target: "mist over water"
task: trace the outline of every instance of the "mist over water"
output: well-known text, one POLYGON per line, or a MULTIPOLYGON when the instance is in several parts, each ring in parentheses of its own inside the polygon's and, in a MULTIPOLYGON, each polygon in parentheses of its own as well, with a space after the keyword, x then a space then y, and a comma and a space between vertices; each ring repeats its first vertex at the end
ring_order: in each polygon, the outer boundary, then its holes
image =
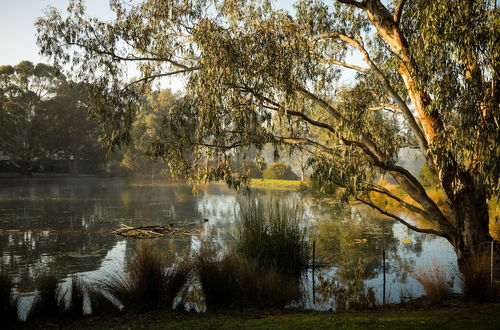
MULTIPOLYGON (((317 260, 325 265, 320 271, 323 277, 336 274, 340 265, 356 264, 360 259, 364 266, 363 274, 367 286, 373 287, 379 301, 381 301, 382 283, 382 250, 386 251, 387 298, 388 302, 398 302, 403 291, 410 291, 416 296, 423 293, 410 274, 421 266, 432 266, 434 261, 452 271, 457 265, 452 247, 443 239, 410 231, 404 226, 363 207, 352 206, 339 210, 323 200, 306 193, 286 192, 254 191, 250 195, 233 191, 221 184, 206 185, 196 196, 188 185, 146 180, 83 177, 83 178, 0 179, 0 262, 15 279, 18 292, 28 297, 34 292, 36 279, 46 271, 54 272, 64 283, 73 274, 80 274, 84 280, 97 281, 121 271, 141 241, 114 235, 111 231, 123 224, 132 226, 149 225, 181 226, 187 223, 196 223, 202 230, 200 236, 180 238, 166 238, 147 240, 161 248, 174 260, 188 255, 199 247, 201 241, 211 241, 220 246, 230 243, 240 204, 257 195, 265 199, 279 199, 287 203, 302 205, 305 216, 314 228, 317 260)), ((308 272, 304 284, 306 288, 306 307, 329 309, 328 304, 313 304, 311 297, 311 272, 308 272)))

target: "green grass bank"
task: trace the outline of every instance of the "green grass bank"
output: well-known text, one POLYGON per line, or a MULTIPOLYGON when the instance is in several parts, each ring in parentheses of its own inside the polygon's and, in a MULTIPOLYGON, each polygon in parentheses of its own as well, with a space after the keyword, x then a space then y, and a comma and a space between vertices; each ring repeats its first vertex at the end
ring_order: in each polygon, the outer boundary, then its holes
POLYGON ((424 328, 447 329, 497 329, 500 322, 500 304, 486 304, 484 305, 471 305, 455 307, 445 307, 434 309, 428 309, 410 310, 402 309, 338 312, 276 311, 258 311, 215 313, 183 313, 165 312, 149 313, 136 315, 132 314, 112 317, 89 317, 75 323, 45 323, 37 325, 41 328, 64 329, 70 326, 74 329, 420 329, 424 328))

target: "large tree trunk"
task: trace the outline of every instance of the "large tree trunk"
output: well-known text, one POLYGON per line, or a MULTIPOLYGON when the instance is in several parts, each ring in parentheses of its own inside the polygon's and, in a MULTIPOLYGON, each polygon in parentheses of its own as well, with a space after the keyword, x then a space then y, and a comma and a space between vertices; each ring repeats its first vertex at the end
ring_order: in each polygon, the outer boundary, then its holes
POLYGON ((484 192, 479 191, 471 185, 464 187, 459 193, 454 196, 450 208, 456 221, 457 231, 451 238, 451 242, 454 247, 457 257, 458 266, 462 271, 467 262, 479 257, 487 250, 488 246, 487 242, 491 241, 492 239, 489 233, 489 218, 487 201, 484 192))

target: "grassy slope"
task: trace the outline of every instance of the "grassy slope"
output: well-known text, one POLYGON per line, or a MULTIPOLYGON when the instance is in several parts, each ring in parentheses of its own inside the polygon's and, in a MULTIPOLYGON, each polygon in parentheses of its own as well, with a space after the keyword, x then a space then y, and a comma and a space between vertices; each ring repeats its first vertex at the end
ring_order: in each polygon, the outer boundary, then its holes
MULTIPOLYGON (((255 312, 224 314, 216 314, 212 313, 200 314, 153 313, 110 318, 89 318, 77 323, 72 323, 71 327, 75 329, 81 328, 146 329, 267 329, 356 329, 379 328, 402 329, 427 328, 450 329, 496 329, 500 322, 500 305, 485 305, 447 308, 428 310, 399 310, 331 313, 309 312, 255 312)), ((67 324, 60 323, 52 326, 58 328, 66 328, 67 324)), ((42 327, 52 327, 48 324, 40 325, 42 327)))

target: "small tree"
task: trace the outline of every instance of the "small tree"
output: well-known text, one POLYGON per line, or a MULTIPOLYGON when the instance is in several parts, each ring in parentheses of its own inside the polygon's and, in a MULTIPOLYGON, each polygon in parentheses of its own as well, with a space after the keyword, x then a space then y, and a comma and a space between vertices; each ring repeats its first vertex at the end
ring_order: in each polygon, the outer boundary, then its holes
POLYGON ((266 179, 271 179, 292 180, 297 180, 298 178, 296 174, 292 171, 290 166, 286 165, 282 162, 277 162, 270 164, 263 172, 263 177, 266 179))

